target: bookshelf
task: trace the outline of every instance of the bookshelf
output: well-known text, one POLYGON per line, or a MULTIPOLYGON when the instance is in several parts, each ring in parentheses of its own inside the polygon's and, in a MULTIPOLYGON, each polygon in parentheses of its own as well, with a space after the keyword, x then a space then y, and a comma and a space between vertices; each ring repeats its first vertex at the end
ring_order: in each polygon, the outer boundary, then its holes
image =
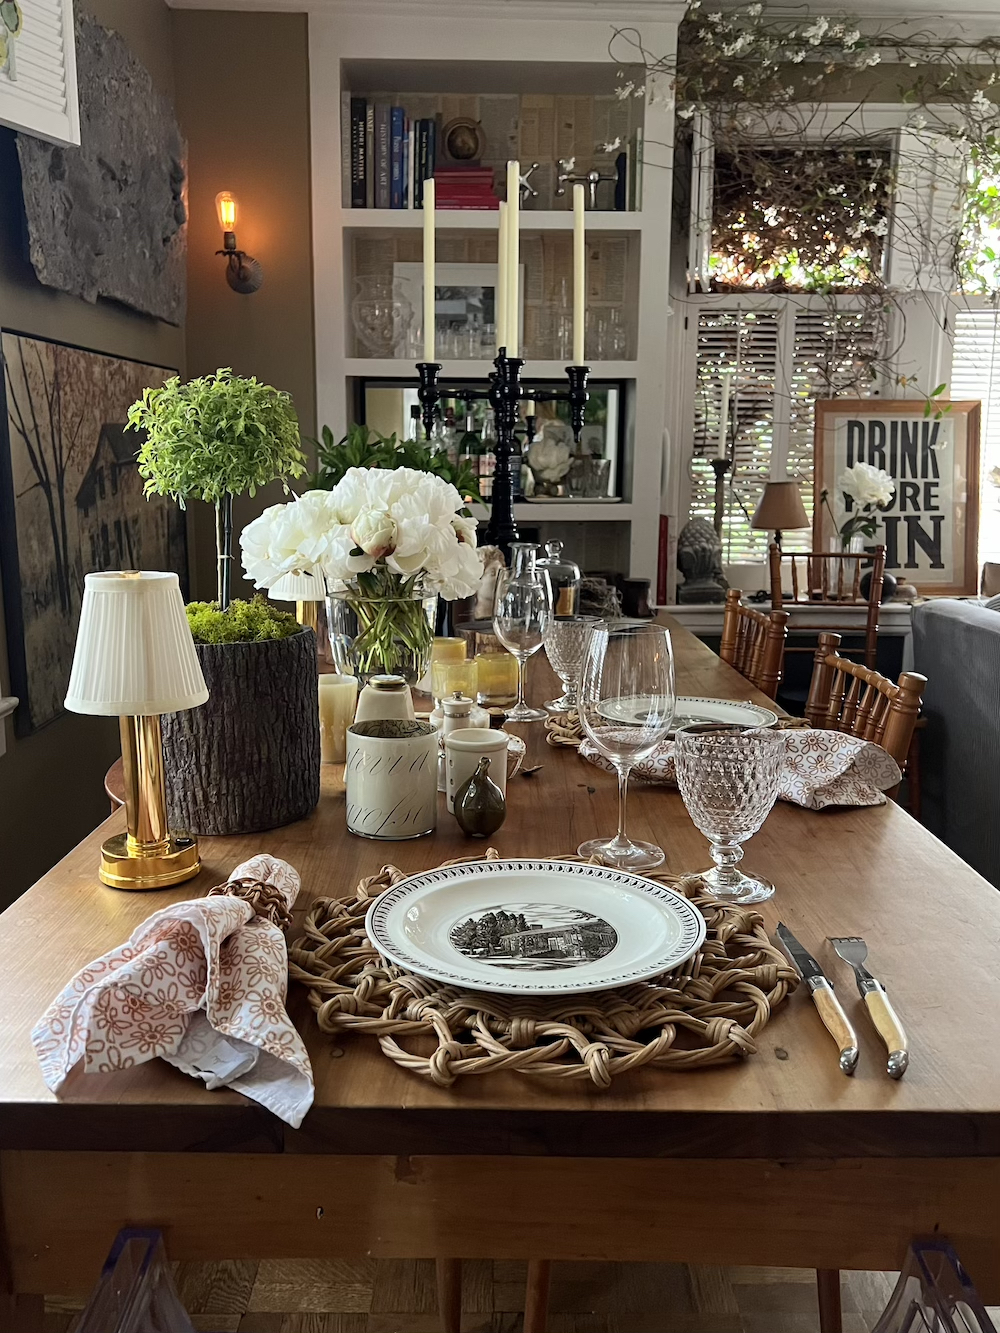
MULTIPOLYGON (((491 124, 515 107, 510 143, 483 155, 484 166, 520 154, 522 162, 549 159, 537 174, 541 198, 521 212, 522 262, 544 255, 552 273, 571 230, 570 197, 551 195, 557 157, 576 156, 578 169, 605 168, 611 159, 594 140, 614 118, 619 69, 607 54, 613 25, 589 4, 542 0, 515 18, 491 17, 488 6, 455 7, 441 0, 412 13, 413 6, 394 5, 366 14, 312 12, 310 27, 318 419, 339 434, 347 426, 361 379, 416 382, 409 358, 359 355, 350 313, 359 253, 366 268, 418 256, 422 210, 353 208, 344 204, 341 122, 344 93, 389 100, 414 116, 438 113, 446 119, 487 105, 491 124)), ((673 114, 669 99, 650 90, 626 109, 626 127, 643 126, 642 196, 634 211, 588 211, 588 243, 617 256, 621 308, 628 327, 625 358, 590 362, 593 380, 620 383, 624 392, 623 495, 619 504, 537 501, 516 505, 516 521, 547 536, 563 536, 590 567, 611 567, 656 582, 668 393, 669 267, 673 114)), ((449 244, 488 263, 498 220, 495 211, 438 211, 438 263, 445 262, 449 244)), ((683 5, 638 3, 615 14, 615 27, 636 23, 652 50, 672 50, 683 5)), ((440 357, 447 380, 483 379, 490 361, 440 357)), ((531 357, 529 345, 524 381, 562 379, 565 360, 531 357)))

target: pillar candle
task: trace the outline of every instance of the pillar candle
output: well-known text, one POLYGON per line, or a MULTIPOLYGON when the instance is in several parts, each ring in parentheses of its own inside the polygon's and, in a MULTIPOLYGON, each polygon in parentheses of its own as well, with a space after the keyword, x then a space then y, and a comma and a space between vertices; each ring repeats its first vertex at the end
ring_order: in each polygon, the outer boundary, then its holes
POLYGON ((346 763, 346 731, 354 719, 358 689, 358 682, 355 677, 333 674, 323 674, 318 678, 321 743, 321 763, 346 763))
POLYGON ((574 257, 573 280, 573 362, 576 366, 585 364, 586 280, 585 209, 584 185, 577 182, 573 187, 573 253, 574 257))
POLYGON ((519 214, 520 200, 519 189, 520 171, 519 162, 515 160, 507 163, 507 211, 508 257, 507 292, 506 310, 507 326, 506 330, 508 355, 514 357, 518 355, 520 305, 519 300, 519 214))
POLYGON ((505 200, 499 202, 498 242, 498 258, 497 277, 495 287, 495 319, 497 352, 506 345, 507 307, 507 270, 508 266, 507 207, 505 200))
POLYGON ((432 177, 424 182, 423 193, 423 311, 424 333, 424 361, 429 363, 435 361, 435 183, 432 177))

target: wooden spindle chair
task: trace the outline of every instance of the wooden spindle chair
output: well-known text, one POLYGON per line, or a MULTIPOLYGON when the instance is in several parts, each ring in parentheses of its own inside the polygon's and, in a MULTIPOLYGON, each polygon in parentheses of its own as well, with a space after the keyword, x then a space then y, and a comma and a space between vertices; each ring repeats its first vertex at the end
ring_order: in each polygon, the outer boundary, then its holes
POLYGON ((774 699, 781 679, 789 613, 781 610, 766 612, 742 604, 742 591, 732 588, 727 591, 720 651, 720 657, 769 698, 774 699))
POLYGON ((838 653, 840 634, 826 632, 819 635, 805 717, 812 727, 842 732, 880 744, 904 771, 927 677, 913 672, 902 672, 897 683, 861 664, 849 661, 838 653))
MULTIPOLYGON (((860 654, 866 667, 874 668, 876 664, 878 623, 885 565, 885 547, 878 544, 871 553, 834 552, 783 553, 773 542, 769 549, 771 608, 793 607, 830 608, 831 619, 818 626, 823 630, 858 634, 861 627, 842 621, 837 624, 833 614, 853 605, 867 607, 863 649, 844 649, 843 655, 860 654), (867 597, 862 593, 861 582, 867 561, 871 561, 871 576, 867 597), (782 587, 782 577, 786 570, 791 574, 791 597, 782 587)), ((786 652, 813 652, 812 647, 786 644, 786 652)), ((815 619, 810 617, 809 629, 818 625, 815 619)))

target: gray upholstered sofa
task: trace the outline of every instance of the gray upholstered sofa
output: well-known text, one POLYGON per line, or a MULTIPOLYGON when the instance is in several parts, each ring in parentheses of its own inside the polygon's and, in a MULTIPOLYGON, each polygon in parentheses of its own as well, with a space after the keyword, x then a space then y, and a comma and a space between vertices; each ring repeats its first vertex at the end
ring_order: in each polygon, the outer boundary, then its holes
POLYGON ((913 608, 914 668, 929 678, 923 706, 928 721, 921 737, 922 822, 946 844, 996 886, 1000 887, 1000 612, 975 603, 940 598, 913 608))

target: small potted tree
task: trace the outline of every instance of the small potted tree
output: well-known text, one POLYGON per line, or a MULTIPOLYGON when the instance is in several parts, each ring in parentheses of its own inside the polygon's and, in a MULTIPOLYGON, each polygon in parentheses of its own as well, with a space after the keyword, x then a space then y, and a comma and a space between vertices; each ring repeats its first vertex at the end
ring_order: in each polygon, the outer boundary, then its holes
POLYGON ((147 389, 129 411, 129 428, 145 433, 137 461, 147 494, 171 495, 183 507, 192 497, 215 505, 218 566, 216 602, 189 604, 188 618, 210 695, 203 707, 163 717, 163 737, 168 810, 173 825, 204 835, 248 833, 278 826, 306 816, 318 802, 320 761, 315 633, 258 597, 252 604, 230 598, 233 551, 232 505, 235 494, 254 493, 269 482, 302 476, 305 466, 294 408, 289 394, 225 370, 183 384, 176 376, 159 388, 147 389))

